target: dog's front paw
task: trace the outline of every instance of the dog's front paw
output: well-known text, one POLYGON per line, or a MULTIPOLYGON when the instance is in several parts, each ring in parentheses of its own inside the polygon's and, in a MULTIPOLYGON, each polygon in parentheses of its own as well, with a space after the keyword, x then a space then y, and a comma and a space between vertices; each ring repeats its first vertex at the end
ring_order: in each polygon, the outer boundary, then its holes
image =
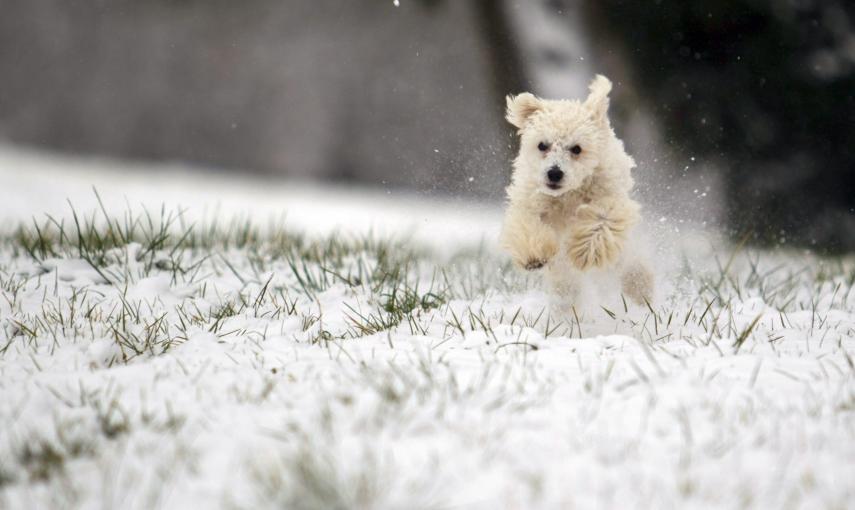
POLYGON ((528 260, 523 267, 526 270, 531 271, 541 269, 545 265, 547 261, 542 260, 533 258, 528 260))
POLYGON ((558 253, 558 244, 553 235, 542 235, 540 236, 527 238, 522 244, 515 247, 518 249, 512 252, 514 262, 521 268, 528 271, 532 271, 540 269, 546 265, 558 253))
POLYGON ((620 246, 607 236, 600 233, 590 239, 576 239, 570 243, 568 253, 574 266, 580 270, 584 271, 595 268, 599 268, 608 266, 615 262, 620 252, 620 246))
POLYGON ((572 230, 571 237, 567 252, 574 266, 583 271, 594 268, 606 267, 614 263, 619 256, 623 246, 623 236, 613 231, 611 227, 609 218, 592 208, 586 206, 578 208, 577 217, 577 223, 572 230))
POLYGON ((523 267, 527 270, 536 270, 541 268, 547 264, 558 253, 558 244, 554 236, 550 233, 549 235, 542 235, 535 237, 529 239, 527 254, 523 267))

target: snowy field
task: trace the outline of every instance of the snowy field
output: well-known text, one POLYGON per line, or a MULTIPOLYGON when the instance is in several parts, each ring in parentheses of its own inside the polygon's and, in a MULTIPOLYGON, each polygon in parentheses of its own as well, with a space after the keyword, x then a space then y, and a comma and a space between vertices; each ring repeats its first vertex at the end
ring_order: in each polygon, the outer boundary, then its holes
POLYGON ((627 306, 606 284, 603 297, 569 310, 555 308, 533 279, 515 272, 494 245, 501 214, 499 207, 375 191, 279 184, 201 173, 176 166, 149 167, 94 160, 69 160, 4 147, 0 152, 0 396, 0 508, 195 508, 400 509, 423 508, 851 508, 855 497, 855 259, 821 258, 799 251, 760 252, 727 245, 715 237, 656 220, 653 238, 661 291, 650 307, 627 306))

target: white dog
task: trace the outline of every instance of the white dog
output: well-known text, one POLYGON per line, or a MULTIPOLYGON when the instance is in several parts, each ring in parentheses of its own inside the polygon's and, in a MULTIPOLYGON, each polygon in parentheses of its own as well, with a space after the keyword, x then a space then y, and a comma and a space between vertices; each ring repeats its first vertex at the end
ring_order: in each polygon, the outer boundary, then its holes
POLYGON ((502 234, 502 243, 518 266, 527 270, 545 268, 547 280, 556 292, 571 299, 577 297, 580 273, 597 268, 620 272, 623 293, 639 304, 650 298, 653 290, 653 275, 638 255, 624 250, 630 229, 640 220, 640 205, 628 196, 634 184, 630 172, 635 164, 612 129, 607 115, 611 82, 599 74, 590 85, 590 94, 584 102, 573 100, 542 100, 529 93, 507 98, 507 120, 520 131, 520 151, 514 162, 512 181, 507 189, 508 203, 502 234))

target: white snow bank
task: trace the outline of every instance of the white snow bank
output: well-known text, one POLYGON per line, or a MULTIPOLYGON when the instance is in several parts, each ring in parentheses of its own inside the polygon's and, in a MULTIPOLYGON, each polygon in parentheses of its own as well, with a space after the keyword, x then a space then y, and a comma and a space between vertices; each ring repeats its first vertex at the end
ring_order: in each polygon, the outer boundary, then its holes
POLYGON ((71 216, 71 204, 79 212, 97 211, 99 206, 93 188, 98 191, 108 210, 119 213, 128 208, 137 211, 144 207, 156 213, 163 205, 168 210, 182 210, 187 220, 246 217, 259 223, 284 218, 289 226, 312 235, 323 235, 336 231, 412 237, 419 242, 438 247, 468 245, 495 241, 498 232, 501 205, 449 198, 423 196, 400 190, 286 181, 249 174, 215 172, 180 164, 157 164, 130 162, 106 158, 71 156, 0 145, 0 224, 8 226, 36 217, 40 220, 47 214, 60 218, 71 216))

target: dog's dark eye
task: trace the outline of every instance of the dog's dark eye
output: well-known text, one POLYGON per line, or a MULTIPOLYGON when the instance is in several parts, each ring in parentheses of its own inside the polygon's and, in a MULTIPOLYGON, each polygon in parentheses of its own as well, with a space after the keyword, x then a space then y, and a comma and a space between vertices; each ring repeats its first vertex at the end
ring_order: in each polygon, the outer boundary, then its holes
POLYGON ((578 144, 576 145, 575 145, 570 148, 570 152, 575 155, 579 155, 582 151, 582 149, 578 144))
POLYGON ((540 142, 537 147, 542 152, 544 152, 548 150, 550 146, 548 143, 544 142, 540 142))

